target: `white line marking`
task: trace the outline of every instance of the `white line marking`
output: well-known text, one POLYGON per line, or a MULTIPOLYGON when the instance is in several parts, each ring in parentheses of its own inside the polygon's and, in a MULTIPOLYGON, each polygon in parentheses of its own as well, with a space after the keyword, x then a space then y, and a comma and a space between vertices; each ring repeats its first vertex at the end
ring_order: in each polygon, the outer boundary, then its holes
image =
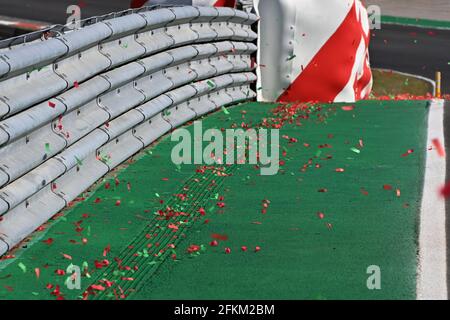
MULTIPOLYGON (((447 300, 447 272, 446 249, 446 221, 445 202, 440 196, 438 190, 445 184, 446 166, 446 160, 438 155, 437 150, 428 150, 426 156, 426 163, 423 194, 421 208, 419 243, 419 254, 417 284, 417 299, 422 300, 447 300)), ((444 114, 444 100, 433 100, 430 105, 428 124, 428 129, 427 146, 432 146, 432 139, 438 139, 444 144, 443 116, 444 114)))

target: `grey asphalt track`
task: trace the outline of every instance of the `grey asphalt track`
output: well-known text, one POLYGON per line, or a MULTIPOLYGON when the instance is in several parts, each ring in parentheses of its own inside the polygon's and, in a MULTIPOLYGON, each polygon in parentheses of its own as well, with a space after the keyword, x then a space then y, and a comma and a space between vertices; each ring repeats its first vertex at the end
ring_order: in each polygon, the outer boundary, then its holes
POLYGON ((66 12, 68 6, 75 4, 80 6, 81 10, 82 19, 90 17, 128 9, 130 5, 130 0, 0 0, 0 15, 17 18, 47 22, 51 24, 65 24, 68 16, 66 12))
POLYGON ((450 93, 450 53, 450 30, 439 30, 383 24, 381 30, 373 30, 371 39, 370 50, 371 66, 377 68, 385 68, 420 75, 434 80, 436 71, 441 71, 443 77, 442 82, 442 90, 446 93, 450 93))

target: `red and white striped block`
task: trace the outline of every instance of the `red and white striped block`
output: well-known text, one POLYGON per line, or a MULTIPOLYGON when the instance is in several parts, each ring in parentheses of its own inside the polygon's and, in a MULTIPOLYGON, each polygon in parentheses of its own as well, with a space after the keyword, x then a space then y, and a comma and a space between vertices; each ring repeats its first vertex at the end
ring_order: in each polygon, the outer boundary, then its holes
POLYGON ((367 12, 359 0, 255 0, 256 11, 261 18, 259 24, 258 83, 258 100, 291 102, 296 101, 351 102, 368 97, 372 87, 372 76, 369 61, 368 47, 369 43, 369 22, 367 12))

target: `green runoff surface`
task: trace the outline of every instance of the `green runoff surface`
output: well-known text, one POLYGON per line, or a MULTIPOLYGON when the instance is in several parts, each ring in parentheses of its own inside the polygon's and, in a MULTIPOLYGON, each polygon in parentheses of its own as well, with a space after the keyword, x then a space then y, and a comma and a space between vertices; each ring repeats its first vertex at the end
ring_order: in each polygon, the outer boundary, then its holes
POLYGON ((414 75, 409 76, 393 71, 374 69, 372 70, 374 83, 372 93, 375 96, 393 96, 405 94, 408 94, 416 96, 423 96, 434 93, 434 89, 431 83, 419 78, 412 76, 414 75))
MULTIPOLYGON (((415 299, 418 226, 425 160, 428 105, 427 101, 362 101, 350 106, 337 104, 312 107, 307 120, 305 110, 291 123, 286 122, 280 129, 281 164, 279 174, 272 176, 261 176, 258 168, 248 164, 209 168, 193 165, 173 165, 170 152, 176 144, 168 135, 135 158, 127 166, 108 175, 73 205, 31 237, 13 256, 0 261, 0 299, 80 299, 87 290, 91 299, 415 299), (63 273, 71 263, 82 268, 81 289, 69 290, 66 285, 68 275, 63 273), (367 285, 367 268, 373 265, 379 266, 381 271, 381 290, 368 290, 367 285), (209 245, 216 240, 217 246, 209 245)), ((203 128, 254 127, 265 119, 277 118, 272 112, 276 104, 247 103, 221 110, 202 119, 203 128)))

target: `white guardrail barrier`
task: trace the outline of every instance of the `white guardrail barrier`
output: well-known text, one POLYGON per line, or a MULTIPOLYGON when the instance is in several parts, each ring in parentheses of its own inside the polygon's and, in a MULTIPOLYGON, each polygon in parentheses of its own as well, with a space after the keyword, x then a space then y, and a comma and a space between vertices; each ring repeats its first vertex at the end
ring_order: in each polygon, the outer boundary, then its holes
POLYGON ((258 20, 255 15, 228 8, 179 6, 181 7, 149 8, 103 19, 73 31, 60 32, 53 37, 39 39, 0 50, 0 255, 5 254, 72 201, 101 177, 169 131, 189 121, 226 105, 252 99, 257 95, 250 87, 256 81, 252 57, 258 49, 254 43, 258 35, 250 27, 258 20))

